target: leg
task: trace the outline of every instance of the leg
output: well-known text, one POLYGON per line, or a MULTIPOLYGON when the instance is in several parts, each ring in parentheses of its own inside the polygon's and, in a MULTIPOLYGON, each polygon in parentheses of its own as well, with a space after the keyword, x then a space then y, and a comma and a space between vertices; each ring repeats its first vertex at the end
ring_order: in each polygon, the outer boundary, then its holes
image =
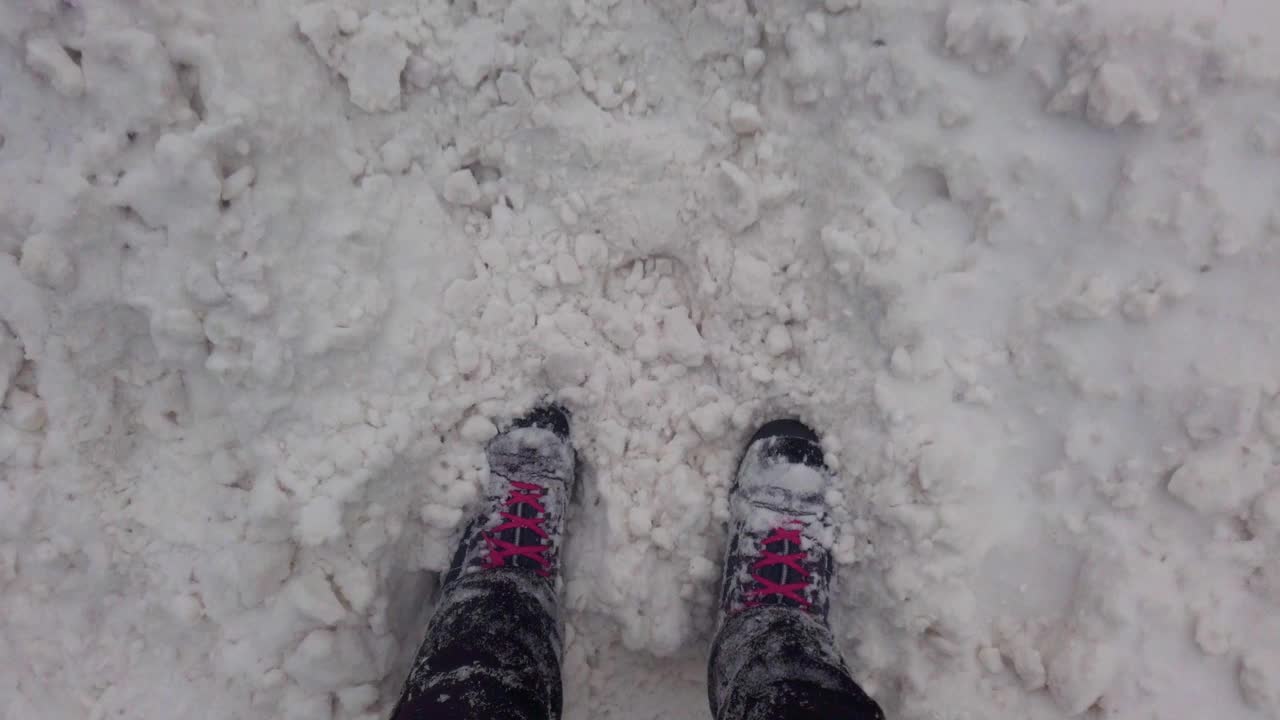
POLYGON ((833 477, 823 462, 817 434, 797 421, 773 421, 754 435, 742 460, 731 494, 732 529, 723 578, 720 623, 709 666, 709 693, 712 712, 718 720, 883 720, 878 705, 854 682, 839 653, 827 621, 831 583, 834 575, 830 552, 836 530, 829 520, 825 495, 833 477))
POLYGON ((712 651, 710 676, 711 704, 718 720, 881 720, 883 716, 879 708, 852 679, 835 646, 833 636, 826 624, 806 613, 792 609, 761 607, 744 612, 728 620, 720 631, 712 651))
POLYGON ((555 599, 546 583, 524 571, 506 569, 464 576, 452 585, 433 617, 392 720, 479 720, 500 717, 512 720, 546 720, 559 717, 561 709, 560 634, 555 614, 555 599))
POLYGON ((552 407, 538 409, 492 440, 487 448, 490 476, 480 514, 468 524, 444 583, 441 598, 391 720, 555 720, 560 717, 562 700, 560 668, 561 644, 557 591, 559 552, 565 513, 575 473, 575 456, 569 442, 568 418, 560 409, 552 407))

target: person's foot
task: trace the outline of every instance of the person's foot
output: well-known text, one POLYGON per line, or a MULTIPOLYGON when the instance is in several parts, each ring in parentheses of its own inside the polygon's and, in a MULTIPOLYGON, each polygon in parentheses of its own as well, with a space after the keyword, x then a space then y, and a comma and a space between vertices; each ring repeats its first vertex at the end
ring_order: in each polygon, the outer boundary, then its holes
POLYGON ((818 436, 813 430, 796 420, 776 420, 762 425, 748 444, 730 493, 731 535, 724 568, 721 601, 722 619, 759 606, 791 607, 826 620, 833 569, 830 548, 834 540, 834 528, 829 521, 826 495, 832 476, 824 462, 818 436))
POLYGON ((557 575, 564 519, 575 478, 576 455, 569 441, 569 417, 564 409, 556 405, 545 405, 532 410, 490 441, 486 449, 490 471, 480 512, 467 526, 445 581, 445 586, 463 574, 507 568, 517 568, 551 580, 557 575))

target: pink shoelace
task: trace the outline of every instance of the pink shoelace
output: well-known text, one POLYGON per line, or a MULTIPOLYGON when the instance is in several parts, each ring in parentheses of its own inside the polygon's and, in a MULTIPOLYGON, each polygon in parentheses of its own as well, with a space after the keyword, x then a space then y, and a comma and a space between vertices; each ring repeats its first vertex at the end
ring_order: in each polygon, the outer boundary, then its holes
POLYGON ((512 489, 504 503, 507 508, 522 504, 530 506, 536 512, 533 517, 527 518, 505 511, 499 513, 506 521, 484 534, 489 551, 485 568, 492 569, 503 567, 508 558, 526 557, 540 565, 536 572, 543 577, 551 576, 551 560, 545 555, 551 548, 550 542, 533 545, 521 545, 503 540, 496 535, 507 530, 529 530, 545 541, 550 541, 549 535, 543 527, 546 511, 540 500, 546 491, 542 486, 512 480, 512 489))
POLYGON ((776 565, 783 565, 799 573, 803 581, 791 583, 777 583, 754 571, 751 578, 760 586, 748 592, 747 597, 752 599, 745 604, 746 607, 755 607, 763 604, 763 599, 772 596, 778 596, 791 600, 804 609, 808 609, 812 603, 801 594, 808 588, 809 571, 802 566, 807 553, 801 549, 794 553, 786 554, 776 553, 768 549, 769 544, 789 542, 798 548, 802 545, 801 531, 804 526, 803 521, 791 520, 774 530, 772 534, 761 541, 761 558, 752 564, 753 571, 776 565))

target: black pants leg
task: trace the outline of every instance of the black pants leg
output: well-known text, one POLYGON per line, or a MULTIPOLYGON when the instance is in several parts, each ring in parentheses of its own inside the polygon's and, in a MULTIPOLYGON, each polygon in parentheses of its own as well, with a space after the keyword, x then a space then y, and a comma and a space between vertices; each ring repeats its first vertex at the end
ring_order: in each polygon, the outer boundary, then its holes
POLYGON ((760 607, 744 611, 726 621, 714 642, 709 672, 709 690, 712 712, 717 720, 882 720, 883 715, 879 707, 852 679, 835 645, 834 638, 826 624, 799 609, 779 607, 760 607))
POLYGON ((449 583, 432 618, 401 697, 390 718, 400 720, 557 720, 562 707, 561 641, 556 598, 549 581, 521 569, 499 569, 464 575, 449 583))

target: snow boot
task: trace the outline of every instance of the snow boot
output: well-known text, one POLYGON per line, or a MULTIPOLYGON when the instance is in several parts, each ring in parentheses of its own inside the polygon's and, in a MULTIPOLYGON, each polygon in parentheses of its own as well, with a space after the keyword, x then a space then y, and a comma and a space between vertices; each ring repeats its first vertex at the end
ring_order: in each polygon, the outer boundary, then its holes
POLYGON ((793 607, 826 624, 833 567, 830 548, 835 532, 829 518, 826 494, 832 483, 832 474, 825 465, 818 436, 813 430, 796 420, 776 420, 763 425, 749 441, 730 493, 731 515, 731 536, 723 572, 720 622, 752 608, 767 606, 793 607))
POLYGON ((575 454, 569 442, 569 417, 561 407, 545 406, 533 410, 490 441, 486 449, 490 471, 478 513, 466 526, 428 627, 392 717, 396 720, 519 718, 559 720, 564 695, 561 676, 562 638, 558 592, 559 562, 563 524, 575 478, 575 454))
POLYGON ((480 512, 467 525, 444 583, 445 590, 461 576, 503 568, 517 568, 553 583, 558 574, 564 519, 575 480, 576 455, 569 441, 569 415, 557 404, 539 407, 513 422, 512 426, 492 439, 486 449, 490 471, 480 512))
POLYGON ((776 420, 761 427, 748 443, 731 492, 731 535, 724 571, 719 622, 708 668, 708 700, 716 720, 884 720, 882 711, 851 677, 827 620, 833 573, 831 547, 836 535, 825 497, 835 477, 825 465, 818 437, 810 428, 795 420, 776 420))

